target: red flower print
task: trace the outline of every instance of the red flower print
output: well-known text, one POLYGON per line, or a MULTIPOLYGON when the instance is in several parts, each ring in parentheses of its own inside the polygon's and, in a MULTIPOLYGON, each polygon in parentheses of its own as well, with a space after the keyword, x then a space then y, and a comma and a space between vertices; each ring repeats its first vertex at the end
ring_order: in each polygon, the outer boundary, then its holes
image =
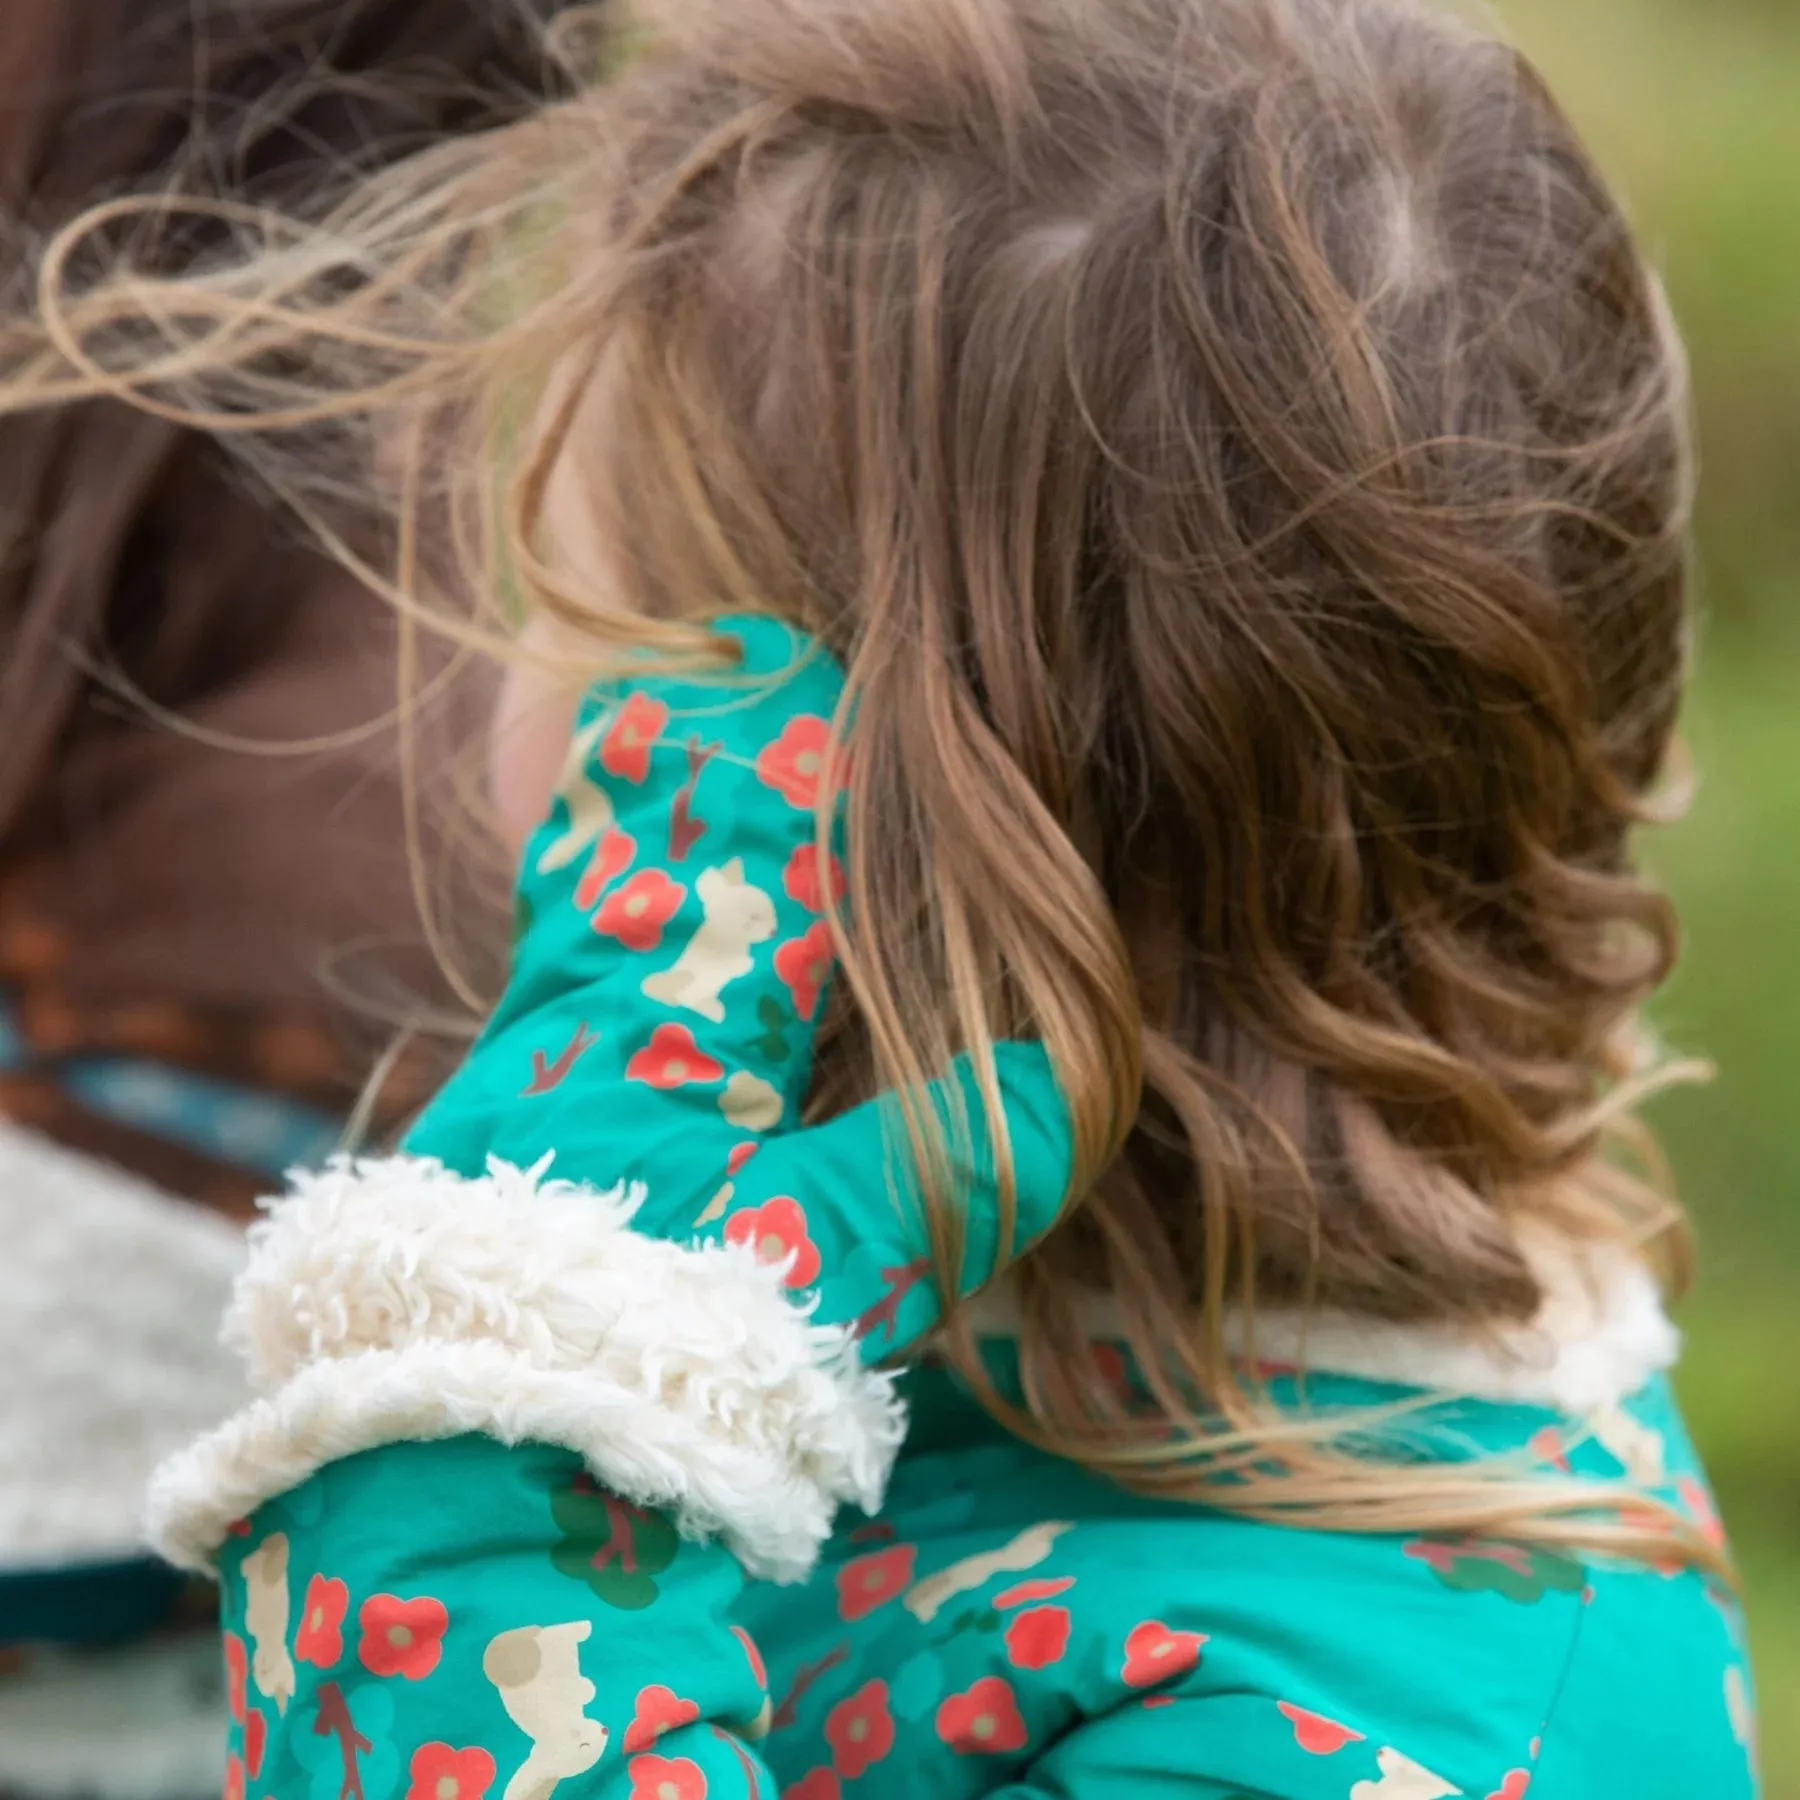
POLYGON ((251 1534, 252 1526, 249 1518, 240 1518, 230 1523, 227 1528, 228 1534, 237 1537, 247 1537, 251 1534))
POLYGON ((1488 1800, 1523 1800, 1530 1786, 1532 1778, 1530 1772, 1520 1769, 1514 1769, 1507 1774, 1498 1790, 1488 1796, 1488 1800))
POLYGON ((628 1800, 705 1800, 709 1786, 702 1769, 690 1759, 640 1755, 627 1766, 632 1785, 628 1800))
POLYGON ((410 1784, 405 1800, 481 1800, 497 1774, 495 1760, 487 1750, 479 1747, 458 1750, 444 1742, 434 1742, 422 1746, 413 1753, 409 1766, 410 1784))
POLYGON ((1277 1703, 1279 1712, 1292 1724, 1296 1744, 1311 1755, 1326 1756, 1333 1754, 1351 1742, 1363 1741, 1364 1735, 1314 1712, 1284 1701, 1277 1703))
POLYGON ((1172 1695, 1151 1695, 1145 1697, 1140 1704, 1144 1710, 1154 1710, 1176 1705, 1176 1697, 1172 1695))
POLYGON ((766 1690, 768 1685, 766 1664, 758 1647, 749 1633, 736 1625, 729 1627, 732 1634, 737 1638, 744 1650, 755 1680, 759 1688, 766 1690))
POLYGON ((784 1279, 784 1286, 803 1289, 817 1279, 821 1268, 821 1254, 809 1235, 805 1213, 794 1199, 783 1196, 772 1199, 761 1206, 736 1213, 727 1221, 724 1234, 727 1243, 751 1245, 759 1262, 777 1266, 792 1259, 784 1279))
POLYGON ((245 1741, 244 1758, 248 1776, 254 1778, 260 1775, 267 1744, 267 1719, 259 1709, 250 1709, 245 1722, 245 1741))
POLYGON ((847 886, 844 870, 835 855, 827 852, 825 858, 825 879, 821 878, 819 849, 815 843, 798 845, 784 869, 783 884, 786 894, 811 913, 827 912, 827 881, 829 885, 829 899, 834 903, 843 899, 847 886))
POLYGON ((670 712, 666 704, 638 691, 626 700, 604 737, 599 758, 601 765, 608 773, 636 784, 642 784, 648 777, 651 750, 668 724, 670 712))
POLYGON ((390 1594, 377 1594, 364 1602, 358 1614, 362 1635, 358 1650, 359 1660, 372 1674, 383 1677, 397 1675, 409 1681, 419 1681, 430 1675, 440 1662, 443 1638, 449 1624, 447 1610, 441 1602, 428 1596, 406 1601, 390 1594))
POLYGON ((228 1707, 231 1719, 240 1725, 245 1724, 247 1700, 248 1654, 243 1640, 234 1632, 224 1631, 223 1636, 223 1651, 227 1682, 228 1707))
POLYGON ((917 1553, 915 1545, 901 1544, 853 1559, 842 1566, 835 1577, 840 1618, 847 1622, 857 1622, 898 1597, 912 1584, 917 1553))
POLYGON ((823 1733, 832 1751, 834 1771, 845 1780, 859 1779, 870 1767, 887 1757, 895 1745, 895 1723, 889 1708, 887 1682, 875 1678, 829 1711, 823 1733))
POLYGON ((822 990, 836 960, 829 924, 821 919, 801 937, 783 944, 776 951, 774 961, 776 973, 788 990, 797 1015, 803 1020, 811 1020, 816 1012, 822 990))
POLYGON ((230 1754, 227 1759, 222 1792, 222 1800, 245 1800, 246 1786, 246 1774, 243 1762, 236 1754, 230 1754))
POLYGON ((1528 1447, 1542 1462, 1555 1468, 1563 1474, 1573 1474, 1572 1465, 1566 1453, 1561 1434, 1555 1427, 1547 1426, 1535 1432, 1529 1440, 1528 1447))
POLYGON ((841 750, 832 746, 830 722, 820 716, 804 715, 790 719, 777 739, 765 747, 757 758, 754 770, 763 784, 780 793, 791 806, 808 811, 817 806, 822 782, 829 778, 835 786, 844 779, 846 760, 841 750))
POLYGON ((1200 1650, 1206 1639, 1203 1634, 1172 1630, 1158 1621, 1147 1621, 1135 1627, 1125 1641, 1126 1656, 1122 1677, 1126 1684, 1135 1687, 1151 1686, 1191 1670, 1200 1661, 1200 1650))
POLYGON ((680 1698, 669 1688, 660 1684, 644 1687, 637 1696, 633 1719, 624 1737, 623 1747, 627 1754, 647 1750, 663 1732, 698 1720, 699 1708, 696 1702, 680 1698))
POLYGON ((574 893, 574 903, 578 909, 585 912, 594 906, 611 882, 632 864, 637 850, 636 840, 628 833, 613 826, 600 839, 574 893))
POLYGON ((841 1800, 842 1789, 837 1775, 830 1768, 820 1767, 812 1770, 796 1783, 782 1790, 781 1800, 841 1800))
POLYGON ((627 1064, 626 1078, 665 1092, 689 1084, 715 1083, 724 1076, 724 1066, 703 1052, 686 1026, 678 1024, 665 1024, 656 1027, 647 1046, 634 1054, 627 1064))
POLYGON ((314 1574, 306 1590, 293 1650, 296 1659, 325 1670, 334 1666, 343 1656, 342 1626, 348 1609, 349 1591, 345 1581, 314 1574))
POLYGON ((613 938, 633 951, 653 951, 661 944, 664 927, 680 908, 688 889, 682 884, 674 881, 659 869, 646 868, 606 896, 592 920, 594 931, 613 938))
POLYGON ((1073 1577, 1031 1579, 1011 1586, 994 1597, 992 1603, 993 1609, 1004 1611, 1036 1601, 1051 1599, 1066 1592, 1076 1584, 1073 1577))
POLYGON ((726 1165, 727 1176, 735 1177, 760 1147, 756 1142, 750 1141, 737 1144, 728 1155, 726 1165))
POLYGON ((1002 1677, 992 1676, 978 1680, 965 1692, 943 1700, 936 1715, 936 1733, 955 1753, 965 1755, 1006 1753, 1024 1748, 1028 1735, 1010 1685, 1002 1677))
POLYGON ((1071 1632, 1071 1615, 1066 1608, 1058 1606, 1031 1607, 1016 1614, 1005 1629, 1004 1640, 1009 1661, 1016 1667, 1028 1670, 1039 1670, 1059 1662, 1066 1652, 1071 1632))

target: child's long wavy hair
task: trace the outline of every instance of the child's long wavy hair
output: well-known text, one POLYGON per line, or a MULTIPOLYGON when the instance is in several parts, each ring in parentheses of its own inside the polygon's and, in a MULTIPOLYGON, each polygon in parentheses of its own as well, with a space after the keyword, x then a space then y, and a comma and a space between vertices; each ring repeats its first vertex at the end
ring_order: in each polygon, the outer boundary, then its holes
MULTIPOLYGON (((372 424, 370 465, 338 459, 340 500, 378 463, 396 492, 389 565, 365 568, 410 612, 439 618, 445 594, 521 595, 603 646, 696 654, 702 615, 767 609, 820 634, 849 665, 847 991, 821 1055, 823 1107, 892 1081, 910 1092, 953 1053, 1020 1032, 1046 1040, 1074 1106, 1081 1172, 1066 1222, 1017 1272, 1026 1434, 1147 1491, 1359 1529, 1484 1530, 1669 1552, 1668 1522, 1510 1471, 1380 1467, 1269 1416, 1241 1355, 1243 1314, 1272 1302, 1485 1328, 1529 1316, 1541 1299, 1528 1241, 1675 1241, 1679 1219, 1612 1149, 1656 1069, 1635 1019, 1674 955, 1671 909, 1632 869, 1627 843, 1664 771, 1684 668, 1687 456, 1683 364, 1658 291, 1603 180, 1529 65, 1473 27, 1402 0, 638 0, 613 32, 568 46, 596 73, 577 97, 485 138, 435 147, 304 225, 246 212, 239 251, 180 281, 132 275, 105 211, 48 248, 40 318, 5 344, 12 405, 103 388, 224 430, 372 424), (1113 1295, 1157 1405, 1147 1432, 1097 1373, 1076 1312, 1083 1289, 1113 1295)), ((959 1253, 941 1189, 932 1220, 944 1267, 959 1253)))

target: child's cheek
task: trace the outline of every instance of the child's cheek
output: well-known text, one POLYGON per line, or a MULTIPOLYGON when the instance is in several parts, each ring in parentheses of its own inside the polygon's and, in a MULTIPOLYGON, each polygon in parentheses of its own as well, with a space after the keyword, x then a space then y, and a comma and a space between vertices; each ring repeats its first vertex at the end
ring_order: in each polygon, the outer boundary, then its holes
POLYGON ((489 751, 490 792, 507 849, 515 859, 549 809, 569 745, 580 696, 570 682, 556 679, 535 660, 518 662, 508 669, 496 710, 489 751))

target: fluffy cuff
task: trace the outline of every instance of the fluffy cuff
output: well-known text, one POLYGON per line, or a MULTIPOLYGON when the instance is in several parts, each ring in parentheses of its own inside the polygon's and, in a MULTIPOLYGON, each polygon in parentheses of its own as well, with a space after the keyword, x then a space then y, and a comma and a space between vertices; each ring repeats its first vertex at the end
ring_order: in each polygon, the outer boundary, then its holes
POLYGON ((844 1500, 874 1508, 903 1433, 903 1413, 888 1376, 862 1369, 847 1331, 815 1325, 746 1246, 681 1246, 633 1231, 637 1192, 594 1190, 495 1162, 483 1179, 463 1179, 432 1160, 401 1158, 340 1163, 298 1185, 252 1233, 251 1259, 227 1315, 225 1334, 264 1396, 156 1472, 148 1501, 153 1542, 175 1563, 203 1567, 235 1521, 329 1462, 388 1442, 482 1433, 505 1442, 551 1442, 581 1453, 599 1481, 633 1502, 666 1509, 691 1536, 722 1536, 753 1574, 781 1580, 804 1577, 844 1500))

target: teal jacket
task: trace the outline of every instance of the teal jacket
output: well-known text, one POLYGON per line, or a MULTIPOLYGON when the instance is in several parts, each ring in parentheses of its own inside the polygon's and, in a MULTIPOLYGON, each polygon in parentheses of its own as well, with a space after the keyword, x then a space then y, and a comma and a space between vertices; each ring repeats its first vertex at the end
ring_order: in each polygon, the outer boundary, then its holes
MULTIPOLYGON (((1009 1438, 928 1371, 908 1377, 920 1416, 880 1516, 839 1525, 809 1586, 777 1591, 812 1568, 843 1501, 876 1506, 906 1424, 892 1374, 936 1324, 945 1293, 969 1292, 1056 1220, 1070 1176, 1069 1118, 1041 1048, 1002 1045, 997 1068, 1019 1179, 1017 1230, 1003 1229, 974 1073, 954 1066, 924 1099, 950 1135, 969 1252, 951 1279, 936 1269, 891 1098, 808 1128, 800 1118, 832 955, 826 909, 840 874, 815 840, 842 681, 819 651, 772 622, 735 622, 742 669, 717 681, 633 680, 589 698, 553 813, 526 853, 513 984, 477 1046, 397 1157, 348 1163, 299 1182, 259 1229, 228 1327, 262 1397, 163 1472, 153 1495, 159 1538, 173 1557, 219 1571, 231 1708, 226 1800, 841 1800, 841 1794, 1099 1800, 1162 1794, 1286 1800, 1696 1794, 1748 1800, 1748 1681, 1735 1613, 1712 1583, 1516 1545, 1298 1530, 1137 1498, 1009 1438), (1619 1746, 1648 1694, 1663 1738, 1635 1762, 1619 1746)), ((1404 1460, 1493 1456, 1664 1492, 1701 1517, 1706 1496, 1659 1377, 1674 1343, 1643 1269, 1575 1266, 1544 1319, 1481 1344, 1327 1316, 1259 1322, 1258 1350, 1338 1372, 1276 1387, 1399 1436, 1404 1460), (1456 1391, 1434 1398, 1392 1384, 1424 1377, 1456 1391)))

